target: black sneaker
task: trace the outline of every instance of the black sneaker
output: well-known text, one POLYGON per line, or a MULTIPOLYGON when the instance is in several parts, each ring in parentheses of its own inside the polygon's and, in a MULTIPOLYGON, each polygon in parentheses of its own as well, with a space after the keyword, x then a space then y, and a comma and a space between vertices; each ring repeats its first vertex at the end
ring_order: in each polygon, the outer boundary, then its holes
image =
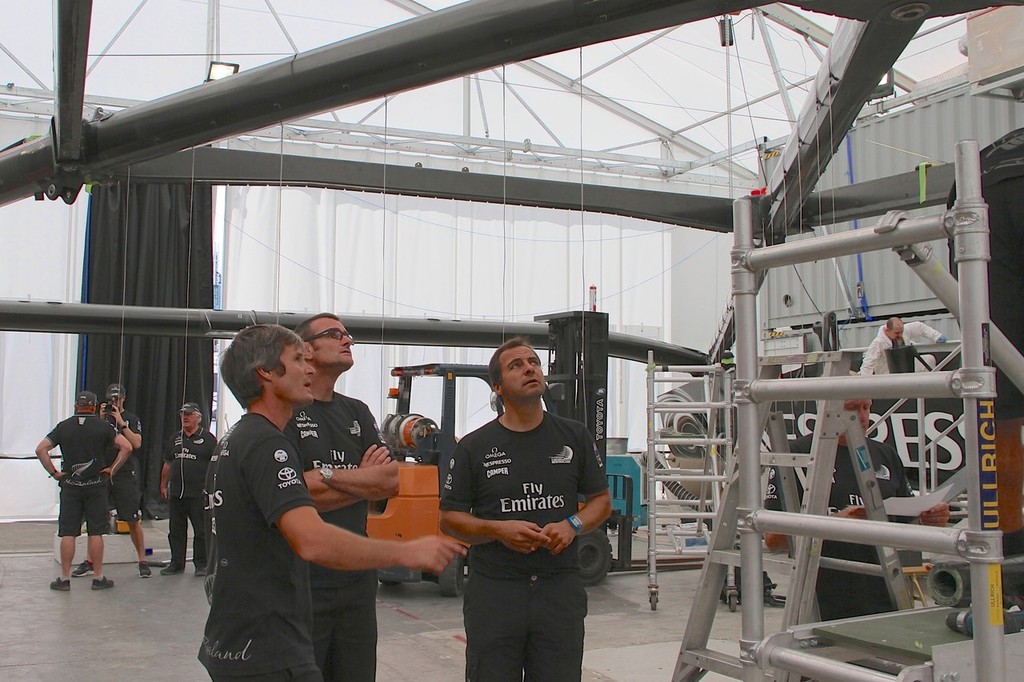
POLYGON ((62 591, 70 591, 70 580, 58 577, 55 581, 51 582, 49 586, 51 590, 62 591))
POLYGON ((139 574, 140 578, 149 578, 152 574, 151 570, 148 565, 145 561, 140 561, 138 565, 139 574))
POLYGON ((204 567, 196 567, 195 570, 195 576, 200 576, 198 577, 206 576, 207 574, 207 569, 204 567))
POLYGON ((81 577, 93 573, 93 566, 90 560, 85 560, 71 572, 71 577, 81 577))
POLYGON ((115 585, 111 579, 105 577, 101 579, 93 579, 91 587, 92 590, 99 590, 110 589, 115 585))
POLYGON ((161 570, 160 573, 162 575, 170 575, 179 574, 183 572, 185 568, 171 564, 161 570))

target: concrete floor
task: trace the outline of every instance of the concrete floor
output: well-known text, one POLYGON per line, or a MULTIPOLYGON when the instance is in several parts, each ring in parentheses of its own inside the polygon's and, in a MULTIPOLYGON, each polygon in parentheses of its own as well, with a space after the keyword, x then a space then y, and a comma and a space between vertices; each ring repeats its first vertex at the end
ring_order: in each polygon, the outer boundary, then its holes
MULTIPOLYGON (((73 678, 82 682, 144 679, 151 682, 209 679, 196 657, 208 608, 201 582, 190 573, 139 579, 134 563, 109 563, 104 573, 116 582, 113 590, 92 592, 89 578, 72 579, 71 593, 50 591, 47 584, 60 573, 52 551, 55 523, 0 523, 0 680, 49 680, 73 678)), ((666 682, 671 679, 691 600, 699 580, 700 570, 659 570, 660 599, 657 612, 649 608, 646 572, 612 574, 600 585, 590 589, 583 679, 589 682, 666 682)), ((464 652, 461 600, 442 597, 432 582, 381 588, 378 594, 378 681, 452 682, 462 679, 464 652)), ((741 617, 720 604, 711 641, 712 648, 737 652, 741 617)), ((166 521, 145 521, 146 540, 157 561, 167 558, 166 521)), ((768 632, 778 627, 782 609, 766 609, 768 632)), ((726 679, 710 674, 705 680, 726 679)))

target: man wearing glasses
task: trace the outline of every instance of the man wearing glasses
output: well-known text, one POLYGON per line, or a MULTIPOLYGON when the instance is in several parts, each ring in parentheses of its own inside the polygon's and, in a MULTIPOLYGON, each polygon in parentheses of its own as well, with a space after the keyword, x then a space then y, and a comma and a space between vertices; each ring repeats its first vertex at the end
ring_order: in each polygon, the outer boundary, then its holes
MULTIPOLYGON (((398 493, 398 466, 381 441, 376 421, 365 403, 339 393, 334 389, 339 377, 353 366, 353 339, 336 314, 322 313, 303 321, 294 331, 307 343, 309 364, 314 368, 311 389, 315 402, 296 411, 286 430, 297 446, 303 463, 305 481, 323 520, 358 534, 365 535, 369 500, 385 499, 398 493)), ((325 680, 370 681, 375 679, 377 630, 375 606, 377 584, 376 571, 337 571, 310 564, 310 573, 313 610, 313 636, 316 659, 325 680)))

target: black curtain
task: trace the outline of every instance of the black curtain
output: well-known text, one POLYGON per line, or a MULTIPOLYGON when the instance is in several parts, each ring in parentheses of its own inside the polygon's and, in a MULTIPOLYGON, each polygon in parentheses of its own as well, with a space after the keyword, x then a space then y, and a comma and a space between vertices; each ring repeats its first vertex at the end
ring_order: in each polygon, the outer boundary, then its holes
MULTIPOLYGON (((90 198, 82 300, 89 303, 140 306, 213 308, 212 187, 206 184, 173 184, 137 183, 94 187, 90 198)), ((180 427, 178 410, 184 401, 196 402, 204 408, 205 423, 209 420, 213 391, 213 344, 211 340, 111 334, 89 334, 82 337, 78 373, 78 387, 95 392, 102 399, 109 383, 122 383, 126 388, 125 409, 141 417, 143 441, 136 464, 142 486, 142 508, 147 515, 165 517, 165 505, 159 496, 159 479, 162 457, 170 439, 180 427)))

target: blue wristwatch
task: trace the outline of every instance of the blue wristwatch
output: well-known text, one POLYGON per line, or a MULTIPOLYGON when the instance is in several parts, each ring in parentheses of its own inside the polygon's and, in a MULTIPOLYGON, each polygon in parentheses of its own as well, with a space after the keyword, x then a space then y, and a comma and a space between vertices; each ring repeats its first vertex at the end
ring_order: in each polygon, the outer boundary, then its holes
POLYGON ((567 521, 577 534, 581 533, 583 529, 583 525, 577 514, 573 514, 566 519, 567 521))

